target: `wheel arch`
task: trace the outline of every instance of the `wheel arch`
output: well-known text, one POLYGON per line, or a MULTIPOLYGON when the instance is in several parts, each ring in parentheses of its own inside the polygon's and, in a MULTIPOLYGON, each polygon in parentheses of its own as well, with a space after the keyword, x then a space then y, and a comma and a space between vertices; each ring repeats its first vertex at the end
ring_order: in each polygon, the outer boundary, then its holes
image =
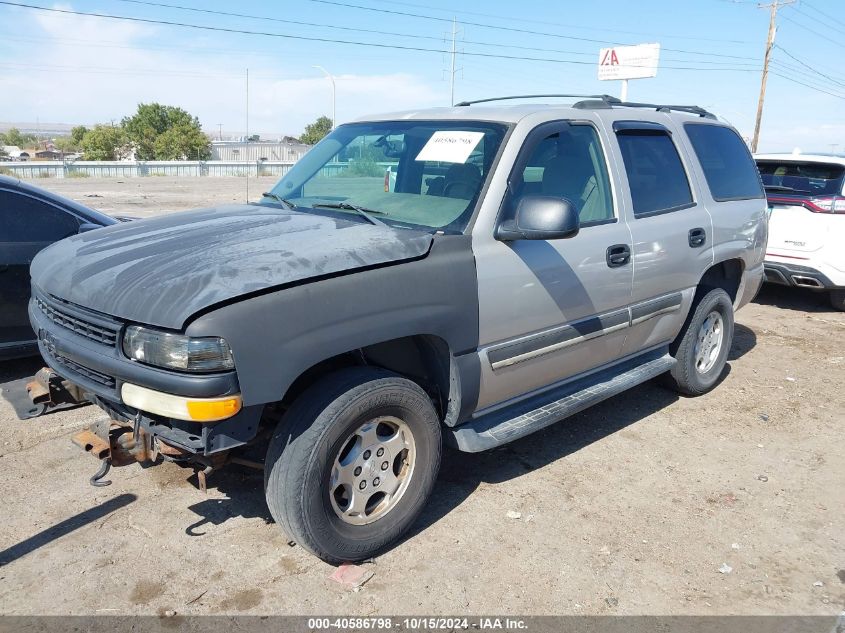
POLYGON ((698 284, 696 300, 711 288, 721 288, 728 294, 734 304, 738 298, 745 268, 745 261, 741 258, 736 258, 727 258, 711 265, 703 274, 698 284))
POLYGON ((328 374, 347 367, 360 366, 371 366, 387 370, 415 382, 429 395, 442 422, 448 425, 454 424, 460 414, 462 401, 460 374, 455 357, 447 341, 438 335, 430 334, 416 334, 386 340, 336 354, 313 364, 293 379, 281 397, 283 405, 289 405, 309 387, 328 374))

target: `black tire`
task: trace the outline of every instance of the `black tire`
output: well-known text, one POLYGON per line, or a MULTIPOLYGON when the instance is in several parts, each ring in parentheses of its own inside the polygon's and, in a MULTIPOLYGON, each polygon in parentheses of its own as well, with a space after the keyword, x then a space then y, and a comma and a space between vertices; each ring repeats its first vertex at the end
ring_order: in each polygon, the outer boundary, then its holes
POLYGON ((830 291, 829 299, 831 304, 834 309, 841 311, 845 311, 845 290, 838 289, 830 291))
POLYGON ((690 396, 698 396, 708 392, 715 386, 723 372, 733 340, 734 328, 734 311, 730 297, 722 288, 702 289, 682 332, 670 348, 670 352, 677 362, 667 376, 670 386, 682 394, 690 396), (696 345, 699 333, 705 321, 713 312, 717 312, 722 318, 722 336, 721 343, 712 365, 702 372, 697 365, 696 354, 696 345))
POLYGON ((292 540, 326 562, 334 564, 365 560, 382 551, 396 541, 414 523, 431 492, 439 469, 441 454, 441 435, 439 418, 427 394, 414 382, 383 370, 363 367, 347 369, 328 375, 306 390, 293 404, 281 421, 269 444, 265 465, 265 495, 272 516, 292 540), (403 493, 384 515, 365 525, 352 525, 341 519, 331 504, 329 479, 334 461, 356 430, 361 424, 380 416, 392 416, 402 420, 412 432, 416 452, 412 475, 403 493))

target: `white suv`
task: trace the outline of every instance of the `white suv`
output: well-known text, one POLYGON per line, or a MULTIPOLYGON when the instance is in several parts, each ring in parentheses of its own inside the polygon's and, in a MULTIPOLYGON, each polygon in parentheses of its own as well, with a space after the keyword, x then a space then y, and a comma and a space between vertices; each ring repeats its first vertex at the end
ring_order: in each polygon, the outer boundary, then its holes
POLYGON ((795 152, 791 154, 759 154, 755 157, 768 198, 770 213, 768 245, 765 260, 766 281, 793 286, 830 291, 831 305, 840 310, 845 310, 845 155, 803 154, 795 152))

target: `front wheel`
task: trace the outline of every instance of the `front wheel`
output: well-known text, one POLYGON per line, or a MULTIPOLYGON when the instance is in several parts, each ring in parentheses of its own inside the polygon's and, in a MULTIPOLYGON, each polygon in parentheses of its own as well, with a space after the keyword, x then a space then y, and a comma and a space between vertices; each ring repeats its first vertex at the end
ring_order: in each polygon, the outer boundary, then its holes
POLYGON ((672 346, 671 351, 677 362, 669 374, 670 383, 677 391, 690 396, 698 396, 710 391, 716 384, 724 369, 733 340, 734 326, 734 310, 729 295, 721 288, 710 290, 700 297, 679 338, 672 346))
POLYGON ((417 384, 389 372, 370 368, 353 368, 327 376, 308 389, 289 409, 269 445, 265 468, 265 494, 272 516, 293 540, 325 561, 335 563, 367 559, 396 541, 412 524, 422 509, 432 489, 439 468, 441 451, 440 421, 429 398, 417 384))
POLYGON ((830 291, 830 302, 833 308, 840 311, 845 311, 845 290, 841 289, 830 291))

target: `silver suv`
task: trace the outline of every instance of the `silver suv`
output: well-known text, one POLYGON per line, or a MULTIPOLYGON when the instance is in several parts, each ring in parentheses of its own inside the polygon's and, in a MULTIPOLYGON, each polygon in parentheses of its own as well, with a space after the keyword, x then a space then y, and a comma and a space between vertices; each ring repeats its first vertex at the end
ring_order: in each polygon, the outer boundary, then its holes
POLYGON ((33 262, 30 316, 48 365, 108 413, 110 420, 78 435, 75 441, 104 461, 98 477, 113 463, 172 461, 197 468, 203 478, 232 460, 264 469, 266 497, 272 515, 291 538, 327 562, 365 559, 394 543, 416 518, 435 484, 443 441, 462 451, 481 451, 515 440, 661 374, 681 393, 694 396, 712 389, 723 373, 734 330, 734 311, 752 299, 761 284, 767 235, 767 203, 754 162, 738 134, 701 108, 624 103, 604 96, 586 98, 570 106, 461 104, 457 107, 372 117, 337 128, 293 167, 259 204, 232 205, 146 219, 68 238, 43 251, 33 262))

